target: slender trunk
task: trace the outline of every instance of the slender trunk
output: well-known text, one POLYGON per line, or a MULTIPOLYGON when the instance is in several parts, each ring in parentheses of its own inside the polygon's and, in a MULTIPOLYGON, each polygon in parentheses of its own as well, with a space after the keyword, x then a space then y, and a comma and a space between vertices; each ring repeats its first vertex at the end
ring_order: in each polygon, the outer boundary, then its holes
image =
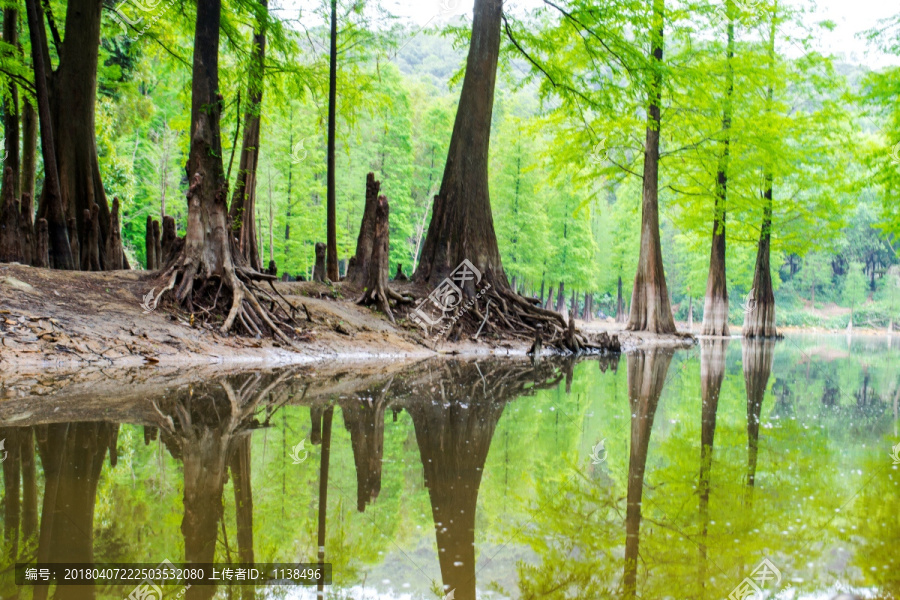
POLYGON ((249 100, 244 119, 244 133, 238 172, 229 215, 232 221, 233 234, 237 239, 238 252, 251 268, 257 271, 262 271, 259 249, 257 245, 256 201, 257 197, 257 172, 258 168, 261 120, 261 108, 264 84, 264 72, 267 20, 267 0, 259 0, 263 12, 262 16, 258 17, 253 37, 253 47, 248 74, 248 90, 249 100))
MULTIPOLYGON (((752 297, 745 315, 743 335, 749 338, 769 338, 777 336, 775 313, 775 302, 770 263, 771 233, 772 226, 774 174, 771 167, 767 166, 764 176, 765 182, 763 214, 753 284, 751 291, 752 297)), ((775 50, 775 35, 777 23, 777 1, 772 11, 769 35, 768 46, 770 78, 774 76, 775 50)), ((767 93, 767 112, 771 112, 774 95, 773 85, 770 83, 767 93)))
MULTIPOLYGON (((325 562, 326 529, 327 519, 327 498, 332 431, 332 426, 334 407, 329 405, 324 411, 322 419, 322 446, 320 462, 318 506, 317 537, 318 553, 317 557, 320 564, 325 562)), ((318 583, 318 599, 324 599, 324 583, 321 578, 318 583)))
POLYGON ((336 229, 336 194, 335 171, 336 116, 337 40, 337 0, 331 0, 330 68, 329 88, 327 168, 327 195, 326 218, 327 234, 326 263, 327 277, 332 281, 339 281, 337 250, 336 229))
POLYGON ((28 101, 23 102, 22 113, 22 154, 20 178, 20 186, 22 195, 28 194, 33 200, 35 191, 36 161, 38 128, 37 115, 34 106, 28 101))
MULTIPOLYGON (((230 469, 233 481, 235 505, 238 552, 238 558, 241 563, 250 564, 254 562, 253 534, 253 497, 251 485, 251 435, 244 435, 234 441, 230 459, 230 469)), ((253 586, 242 586, 241 595, 246 600, 254 599, 253 586)))
MULTIPOLYGON (((475 0, 471 39, 465 73, 440 191, 434 202, 432 216, 415 276, 417 281, 436 286, 467 258, 495 288, 509 289, 509 283, 503 270, 491 213, 488 183, 488 161, 491 123, 500 43, 502 0, 475 0)), ((466 294, 472 295, 475 289, 465 289, 466 294)))
POLYGON ((726 9, 728 13, 726 63, 726 84, 725 103, 722 124, 722 144, 723 148, 718 167, 713 216, 713 229, 709 272, 705 299, 702 334, 708 336, 729 336, 728 315, 728 298, 726 274, 726 224, 728 169, 730 157, 730 142, 733 105, 734 79, 734 0, 726 0, 726 9))
POLYGON ((752 500, 752 492, 755 485, 759 442, 760 417, 768 383, 772 370, 775 344, 774 340, 751 340, 747 339, 742 342, 742 361, 747 401, 747 424, 748 446, 747 481, 747 497, 748 505, 752 500))
POLYGON ((633 290, 628 330, 675 334, 676 330, 671 310, 666 282, 660 242, 658 196, 659 180, 659 151, 661 119, 663 52, 665 8, 665 0, 652 0, 653 10, 651 30, 651 59, 653 70, 648 98, 648 123, 646 133, 642 194, 642 219, 640 256, 633 290))
POLYGON ((68 238, 65 208, 67 199, 62 195, 57 164, 47 76, 49 67, 45 60, 47 54, 43 23, 43 12, 38 0, 26 0, 26 5, 30 36, 40 128, 42 154, 44 161, 45 176, 38 216, 46 221, 48 236, 48 256, 50 266, 57 269, 71 270, 77 267, 73 262, 68 238))
POLYGON ((709 501, 711 489, 711 473, 717 409, 725 370, 725 357, 729 340, 701 340, 701 394, 702 398, 701 417, 701 436, 700 469, 698 485, 700 525, 700 540, 698 545, 700 561, 699 576, 701 588, 707 584, 706 572, 707 564, 707 540, 709 520, 709 501))
MULTIPOLYGON (((12 169, 13 175, 10 185, 12 186, 12 195, 18 203, 21 194, 19 183, 20 179, 19 124, 19 107, 18 86, 10 79, 8 86, 8 95, 3 98, 3 111, 5 138, 5 160, 3 166, 5 171, 6 166, 12 169)), ((18 48, 18 10, 14 8, 4 8, 3 13, 3 40, 14 48, 18 48)), ((6 198, 6 189, 7 183, 4 177, 3 188, 0 192, 0 197, 6 198)))

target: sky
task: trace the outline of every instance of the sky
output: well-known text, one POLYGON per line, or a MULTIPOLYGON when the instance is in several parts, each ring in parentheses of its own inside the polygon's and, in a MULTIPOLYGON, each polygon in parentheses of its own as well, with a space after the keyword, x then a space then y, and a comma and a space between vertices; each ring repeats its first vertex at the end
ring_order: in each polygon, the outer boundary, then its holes
MULTIPOLYGON (((831 32, 823 32, 819 50, 839 56, 850 62, 864 64, 874 68, 890 65, 900 65, 900 57, 884 55, 870 47, 865 40, 857 39, 857 34, 877 26, 880 21, 900 11, 900 6, 893 0, 819 0, 815 4, 815 10, 806 19, 811 23, 827 20, 833 21, 837 27, 831 32)), ((384 0, 383 4, 390 13, 406 18, 420 26, 429 22, 433 25, 447 15, 472 15, 474 0, 384 0)), ((523 8, 533 8, 543 4, 542 0, 513 0, 516 6, 523 8)))

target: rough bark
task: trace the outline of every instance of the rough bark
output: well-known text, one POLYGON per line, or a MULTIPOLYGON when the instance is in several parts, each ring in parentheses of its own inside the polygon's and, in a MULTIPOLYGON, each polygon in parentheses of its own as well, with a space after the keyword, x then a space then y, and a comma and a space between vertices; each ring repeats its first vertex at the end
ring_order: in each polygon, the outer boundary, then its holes
MULTIPOLYGON (((494 228, 488 188, 488 164, 490 133, 500 41, 502 0, 475 0, 471 39, 465 73, 440 191, 434 202, 431 219, 414 280, 436 287, 466 258, 474 264, 495 289, 509 290, 509 284, 503 269, 494 228)), ((474 290, 468 288, 465 293, 472 295, 474 290)))
POLYGON ((123 269, 124 263, 123 246, 122 246, 119 215, 120 206, 118 197, 114 197, 110 217, 110 226, 105 249, 106 269, 107 271, 123 269))
POLYGON ((75 264, 81 265, 81 258, 80 237, 78 233, 78 228, 76 219, 74 217, 70 217, 67 223, 68 233, 71 251, 75 264))
POLYGON ((149 271, 153 271, 158 270, 159 267, 156 255, 156 246, 153 233, 153 219, 149 214, 146 219, 145 232, 145 243, 146 269, 149 271))
POLYGON ((648 97, 648 122, 646 132, 642 193, 642 215, 640 256, 632 294, 630 316, 626 329, 634 331, 647 331, 666 334, 676 333, 676 329, 671 309, 666 282, 660 242, 658 197, 659 187, 659 151, 661 118, 664 24, 665 0, 652 0, 651 48, 650 57, 653 69, 648 97))
POLYGON ((35 247, 34 208, 31 194, 27 193, 23 193, 21 201, 19 220, 20 236, 20 240, 23 259, 23 264, 34 265, 35 247))
MULTIPOLYGON (((39 0, 27 0, 26 5, 30 36, 41 139, 41 148, 44 161, 45 177, 38 215, 45 223, 49 245, 47 252, 51 267, 58 269, 71 270, 77 267, 73 261, 67 233, 66 198, 62 195, 57 164, 48 84, 49 54, 46 50, 46 42, 43 24, 43 12, 39 0)), ((40 252, 35 262, 44 262, 40 252)), ((39 245, 42 238, 38 235, 39 245)))
POLYGON ((20 177, 20 187, 22 195, 28 194, 31 198, 35 198, 35 180, 37 164, 36 158, 37 152, 37 142, 38 130, 37 115, 34 107, 29 101, 23 102, 22 115, 22 155, 20 177))
POLYGON ((713 224, 710 263, 705 300, 702 333, 706 336, 729 336, 728 313, 729 305, 726 274, 726 221, 728 190, 728 169, 730 157, 730 144, 732 113, 732 99, 734 91, 734 3, 730 0, 726 0, 726 10, 728 14, 726 58, 726 85, 722 126, 722 153, 719 161, 714 199, 713 224))
POLYGON ((625 323, 626 321, 623 292, 623 286, 621 274, 618 278, 617 293, 616 315, 615 319, 617 323, 625 323))
POLYGON ((249 102, 244 118, 244 132, 237 177, 229 215, 237 242, 236 252, 253 270, 262 271, 262 267, 257 240, 256 207, 256 190, 260 140, 267 20, 267 0, 259 0, 263 12, 263 16, 258 16, 253 36, 253 45, 248 72, 248 88, 249 102))
POLYGON ((628 480, 626 500, 626 537, 623 585, 625 598, 636 598, 637 566, 639 552, 642 498, 646 465, 650 438, 658 402, 664 386, 672 354, 668 352, 657 350, 639 351, 627 354, 627 374, 631 414, 631 435, 628 480))
POLYGON ((168 265, 169 261, 172 260, 174 249, 177 243, 177 237, 175 220, 173 216, 165 215, 163 219, 162 235, 160 244, 162 253, 159 258, 160 260, 161 268, 168 265))
POLYGON ((100 239, 99 208, 95 203, 90 210, 85 209, 83 219, 85 226, 87 235, 82 238, 81 249, 81 262, 82 270, 87 271, 102 271, 102 264, 100 248, 100 239))
POLYGON ((365 202, 363 214, 357 241, 356 252, 347 273, 347 282, 354 287, 361 287, 368 281, 372 255, 374 251, 374 244, 376 217, 379 201, 379 194, 381 186, 380 181, 375 180, 374 173, 369 172, 367 176, 366 183, 365 202))
POLYGON ((154 248, 154 253, 157 269, 161 269, 166 266, 163 261, 162 248, 160 224, 158 220, 154 220, 152 226, 152 232, 154 248))
POLYGON ((14 192, 13 172, 11 167, 5 167, 4 172, 2 190, 2 204, 0 204, 0 262, 23 262, 22 242, 19 222, 20 216, 20 210, 14 192))
POLYGON ((313 274, 313 281, 320 282, 324 282, 326 279, 326 244, 319 242, 315 244, 315 264, 313 274))
MULTIPOLYGON (((3 184, 0 190, 0 198, 6 198, 8 192, 17 200, 21 195, 19 182, 20 172, 20 153, 19 149, 20 139, 19 102, 18 86, 10 77, 7 91, 8 95, 3 98, 3 110, 5 141, 5 155, 4 168, 11 168, 13 174, 9 183, 4 176, 3 184)), ((3 41, 15 48, 18 48, 18 10, 14 8, 4 8, 3 13, 3 41)))
POLYGON ((46 219, 40 218, 37 222, 35 241, 35 247, 34 266, 41 268, 50 268, 50 243, 49 226, 46 219))
MULTIPOLYGON (((391 292, 388 285, 389 213, 389 206, 386 197, 380 196, 376 207, 372 248, 372 252, 367 269, 367 278, 364 282, 365 290, 357 303, 363 305, 375 305, 384 312, 393 324, 395 320, 390 306, 391 292)), ((357 262, 357 269, 362 270, 359 260, 357 262)))

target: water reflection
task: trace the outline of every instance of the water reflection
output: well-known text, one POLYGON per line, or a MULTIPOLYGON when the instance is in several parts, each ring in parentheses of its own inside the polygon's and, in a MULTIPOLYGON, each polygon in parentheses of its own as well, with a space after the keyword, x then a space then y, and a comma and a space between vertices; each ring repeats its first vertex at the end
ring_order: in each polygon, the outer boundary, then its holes
MULTIPOLYGON (((765 555, 773 559, 795 588, 769 591, 788 597, 830 597, 831 591, 853 588, 881 598, 899 592, 897 563, 889 548, 900 532, 898 478, 888 455, 895 438, 900 383, 894 355, 847 353, 843 345, 823 344, 793 352, 789 342, 709 340, 699 345, 699 361, 687 352, 646 351, 625 355, 627 368, 618 370, 618 357, 593 362, 437 361, 373 371, 314 372, 294 369, 177 381, 138 401, 88 403, 78 412, 63 394, 36 403, 28 398, 0 401, 0 439, 5 439, 3 516, 4 539, 0 594, 4 598, 122 598, 131 590, 90 587, 14 588, 8 566, 13 560, 155 562, 329 561, 335 564, 333 594, 356 598, 435 598, 453 592, 455 598, 687 597, 724 598, 765 555), (590 449, 605 438, 609 458, 592 465, 590 449), (308 437, 310 443, 294 461, 288 451, 308 437)), ((272 588, 193 586, 187 597, 274 597, 272 588)))

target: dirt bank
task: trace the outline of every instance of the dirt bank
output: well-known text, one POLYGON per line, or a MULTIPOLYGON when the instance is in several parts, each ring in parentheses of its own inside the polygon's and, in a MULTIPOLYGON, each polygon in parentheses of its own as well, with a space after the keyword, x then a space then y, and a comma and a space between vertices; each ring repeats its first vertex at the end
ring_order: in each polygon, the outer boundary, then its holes
MULTIPOLYGON (((0 372, 90 365, 107 366, 230 364, 302 364, 320 360, 417 359, 443 354, 485 355, 492 354, 524 354, 530 344, 524 340, 503 340, 482 336, 478 341, 434 342, 424 337, 420 328, 402 319, 394 326, 379 313, 355 304, 352 297, 344 297, 342 284, 277 283, 278 290, 297 308, 303 332, 295 349, 269 340, 220 335, 214 325, 205 325, 182 311, 173 310, 163 301, 158 309, 148 312, 141 306, 148 294, 163 287, 151 273, 136 271, 96 272, 53 271, 6 263, 0 266, 0 372)), ((628 333, 622 335, 624 349, 651 346, 681 346, 693 344, 693 340, 628 333)), ((617 329, 594 323, 588 327, 591 332, 617 329)))

